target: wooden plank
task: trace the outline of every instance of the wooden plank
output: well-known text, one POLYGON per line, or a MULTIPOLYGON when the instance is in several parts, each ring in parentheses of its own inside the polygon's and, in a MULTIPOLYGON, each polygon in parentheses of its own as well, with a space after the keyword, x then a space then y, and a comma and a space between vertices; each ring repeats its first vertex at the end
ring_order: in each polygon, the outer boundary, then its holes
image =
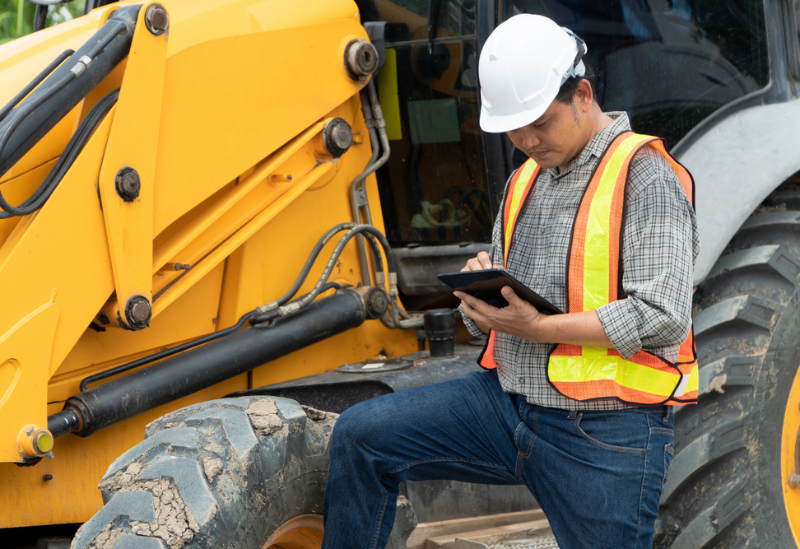
MULTIPOLYGON (((407 542, 408 549, 426 549, 426 539, 451 535, 453 542, 456 534, 460 534, 511 525, 515 525, 536 522, 546 520, 544 514, 540 509, 525 511, 482 516, 426 523, 421 523, 414 529, 407 542)), ((464 538, 468 536, 460 535, 458 537, 464 538)))

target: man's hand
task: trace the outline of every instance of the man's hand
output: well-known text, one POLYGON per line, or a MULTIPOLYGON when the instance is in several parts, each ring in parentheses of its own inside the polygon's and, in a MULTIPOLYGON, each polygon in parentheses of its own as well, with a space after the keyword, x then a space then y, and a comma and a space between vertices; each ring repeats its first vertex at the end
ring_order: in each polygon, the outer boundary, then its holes
POLYGON ((506 307, 498 308, 468 294, 457 291, 453 294, 461 300, 466 316, 475 322, 480 329, 488 334, 489 329, 513 335, 532 341, 540 343, 549 342, 544 338, 542 322, 547 320, 546 315, 542 315, 534 306, 518 297, 510 287, 506 286, 501 292, 508 303, 506 307))
POLYGON ((469 259, 465 267, 461 269, 462 272, 488 269, 495 268, 503 268, 502 266, 492 265, 492 261, 489 253, 481 251, 477 255, 477 257, 469 259))
POLYGON ((491 330, 512 335, 538 343, 561 343, 593 347, 613 348, 613 346, 595 311, 553 315, 543 315, 532 305, 518 297, 510 287, 506 286, 501 291, 508 304, 505 308, 494 307, 479 299, 465 293, 456 291, 454 295, 460 299, 466 315, 486 334, 491 330))

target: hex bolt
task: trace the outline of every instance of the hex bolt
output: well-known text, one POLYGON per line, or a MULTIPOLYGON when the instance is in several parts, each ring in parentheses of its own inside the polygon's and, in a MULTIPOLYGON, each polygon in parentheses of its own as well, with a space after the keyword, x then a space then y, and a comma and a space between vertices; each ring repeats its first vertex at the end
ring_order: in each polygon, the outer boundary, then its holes
POLYGON ((129 299, 125 307, 125 314, 127 327, 133 330, 140 330, 147 327, 151 318, 152 310, 149 302, 144 296, 138 295, 129 299))
POLYGON ((53 475, 51 474, 45 474, 42 476, 42 480, 45 481, 49 481, 53 479, 53 475))
POLYGON ((26 435, 28 436, 32 436, 35 430, 33 427, 28 427, 28 429, 26 429, 26 435))
POLYGON ((144 18, 147 29, 153 34, 157 36, 163 34, 168 30, 169 24, 169 17, 164 7, 159 4, 152 4, 146 10, 144 18))
POLYGON ((118 172, 115 179, 115 184, 118 195, 126 202, 133 202, 139 195, 141 184, 140 178, 138 172, 134 169, 129 167, 125 167, 118 172))
POLYGON ((366 77, 374 73, 378 66, 379 62, 379 57, 378 52, 374 45, 364 39, 358 39, 350 42, 345 50, 345 64, 349 75, 355 80, 364 81, 366 77))
POLYGON ((324 144, 325 150, 335 158, 342 156, 348 150, 352 144, 352 133, 350 125, 343 118, 334 118, 326 125, 323 131, 324 137, 324 144))

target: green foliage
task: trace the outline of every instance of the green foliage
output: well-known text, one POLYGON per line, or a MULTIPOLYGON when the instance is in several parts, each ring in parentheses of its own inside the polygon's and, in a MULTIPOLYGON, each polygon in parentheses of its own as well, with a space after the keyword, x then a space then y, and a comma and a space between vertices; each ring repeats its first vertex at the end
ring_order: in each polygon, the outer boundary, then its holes
MULTIPOLYGON (((33 32, 33 22, 35 10, 35 5, 24 0, 0 0, 0 44, 28 34, 33 32)), ((81 16, 84 12, 85 0, 73 0, 68 3, 49 7, 46 26, 50 26, 81 16)))

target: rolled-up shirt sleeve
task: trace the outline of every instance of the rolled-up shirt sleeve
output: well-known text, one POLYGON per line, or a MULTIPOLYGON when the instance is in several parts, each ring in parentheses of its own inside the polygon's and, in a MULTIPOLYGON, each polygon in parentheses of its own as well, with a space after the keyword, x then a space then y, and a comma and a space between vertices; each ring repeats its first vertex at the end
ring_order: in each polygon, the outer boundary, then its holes
POLYGON ((627 212, 623 232, 623 270, 622 287, 627 297, 598 308, 596 312, 614 348, 627 359, 641 349, 653 351, 679 346, 686 338, 691 328, 692 286, 694 263, 699 251, 699 239, 695 214, 677 177, 667 162, 659 153, 648 147, 637 154, 631 163, 627 191, 627 212))

